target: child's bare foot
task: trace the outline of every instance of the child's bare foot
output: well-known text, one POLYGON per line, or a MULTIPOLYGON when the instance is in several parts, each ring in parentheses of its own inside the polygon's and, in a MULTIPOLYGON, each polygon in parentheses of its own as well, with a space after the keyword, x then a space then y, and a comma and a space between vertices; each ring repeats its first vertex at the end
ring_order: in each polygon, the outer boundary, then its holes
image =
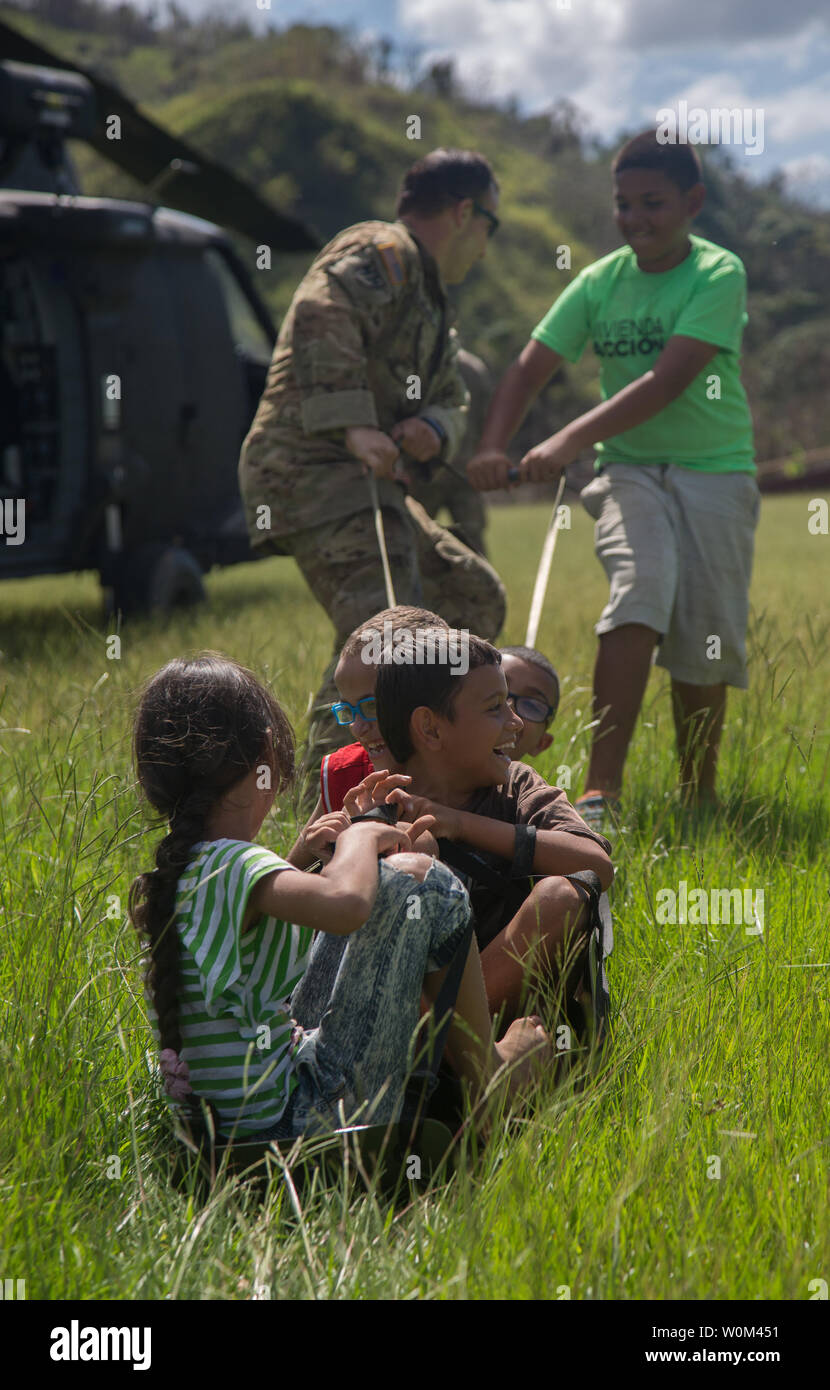
POLYGON ((513 1021, 504 1036, 495 1046, 501 1063, 509 1067, 508 1080, 508 1094, 512 1097, 526 1089, 528 1085, 549 1063, 552 1055, 553 1046, 538 1014, 513 1021))
POLYGON ((491 1137, 494 1116, 500 1113, 505 1100, 509 1101, 528 1091, 532 1080, 550 1065, 553 1054, 552 1043, 538 1015, 531 1015, 512 1022, 501 1040, 493 1045, 494 1053, 493 1059, 497 1067, 484 1096, 480 1097, 474 1109, 473 1120, 474 1130, 485 1143, 491 1137))

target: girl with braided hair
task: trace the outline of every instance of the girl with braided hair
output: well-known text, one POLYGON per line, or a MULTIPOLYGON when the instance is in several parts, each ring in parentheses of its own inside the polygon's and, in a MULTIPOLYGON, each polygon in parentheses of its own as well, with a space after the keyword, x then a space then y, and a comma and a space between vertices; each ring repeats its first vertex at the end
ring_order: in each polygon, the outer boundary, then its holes
MULTIPOLYGON (((292 1139, 304 1132, 338 1127, 340 1101, 350 1119, 366 1103, 364 1118, 386 1124, 399 1116, 422 993, 433 1003, 470 917, 468 895, 451 871, 426 855, 410 853, 410 838, 429 828, 429 816, 408 829, 373 820, 327 819, 328 860, 320 874, 306 874, 255 841, 278 792, 290 783, 294 766, 294 734, 279 704, 248 670, 218 653, 204 652, 193 659, 173 659, 150 679, 142 694, 134 726, 134 756, 140 788, 170 828, 155 850, 156 868, 133 881, 129 898, 130 917, 149 949, 148 1000, 170 1098, 208 1103, 220 1138, 292 1139)), ((506 1063, 511 1063, 511 1090, 530 1074, 530 1054, 550 1046, 538 1019, 519 1019, 495 1045, 475 941, 471 943, 446 1050, 456 1070, 478 1090, 506 1063)))

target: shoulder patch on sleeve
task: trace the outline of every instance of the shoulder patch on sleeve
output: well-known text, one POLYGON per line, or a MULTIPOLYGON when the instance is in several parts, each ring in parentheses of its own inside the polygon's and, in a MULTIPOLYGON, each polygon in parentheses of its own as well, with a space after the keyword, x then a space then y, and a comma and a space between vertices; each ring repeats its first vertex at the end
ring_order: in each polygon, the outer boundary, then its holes
POLYGON ((375 248, 389 283, 395 286, 403 285, 406 280, 406 270, 401 258, 397 247, 393 241, 377 243, 375 248))
POLYGON ((392 279, 385 261, 381 257, 375 244, 367 243, 325 266, 327 273, 339 281, 353 297, 371 302, 377 299, 381 301, 391 300, 399 282, 392 279))

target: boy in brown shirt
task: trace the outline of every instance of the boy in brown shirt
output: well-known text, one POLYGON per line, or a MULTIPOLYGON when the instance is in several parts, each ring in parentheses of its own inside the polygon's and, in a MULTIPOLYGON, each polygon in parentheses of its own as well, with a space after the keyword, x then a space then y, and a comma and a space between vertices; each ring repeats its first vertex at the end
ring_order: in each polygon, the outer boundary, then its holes
POLYGON ((452 865, 459 849, 475 855, 471 897, 490 1009, 518 1017, 531 956, 537 969, 558 979, 566 956, 571 960, 585 922, 585 892, 565 876, 592 869, 605 890, 613 879, 609 841, 586 826, 561 789, 552 787, 533 769, 511 759, 523 725, 511 707, 499 651, 480 638, 468 636, 469 668, 464 676, 448 664, 379 664, 376 692, 379 729, 396 762, 412 780, 409 786, 383 791, 382 782, 374 791, 374 800, 397 801, 406 820, 413 823, 412 841, 423 833, 434 837, 441 857, 452 865), (494 887, 494 873, 500 877, 502 889, 494 887))

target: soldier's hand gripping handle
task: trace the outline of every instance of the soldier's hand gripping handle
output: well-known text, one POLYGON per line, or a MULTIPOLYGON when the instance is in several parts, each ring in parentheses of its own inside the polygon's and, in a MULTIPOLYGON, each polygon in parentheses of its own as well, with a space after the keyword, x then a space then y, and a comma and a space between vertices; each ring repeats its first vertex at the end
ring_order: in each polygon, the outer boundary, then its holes
POLYGON ((346 430, 346 447, 362 463, 364 473, 371 471, 376 476, 392 478, 399 453, 398 447, 392 439, 382 431, 369 427, 353 427, 346 430))
POLYGON ((402 450, 418 463, 425 463, 435 458, 440 452, 442 445, 442 440, 435 426, 422 419, 412 417, 399 421, 392 427, 391 436, 402 450))
POLYGON ((474 488, 485 491, 503 488, 518 481, 518 475, 508 455, 496 449, 478 451, 467 464, 467 478, 474 488))

